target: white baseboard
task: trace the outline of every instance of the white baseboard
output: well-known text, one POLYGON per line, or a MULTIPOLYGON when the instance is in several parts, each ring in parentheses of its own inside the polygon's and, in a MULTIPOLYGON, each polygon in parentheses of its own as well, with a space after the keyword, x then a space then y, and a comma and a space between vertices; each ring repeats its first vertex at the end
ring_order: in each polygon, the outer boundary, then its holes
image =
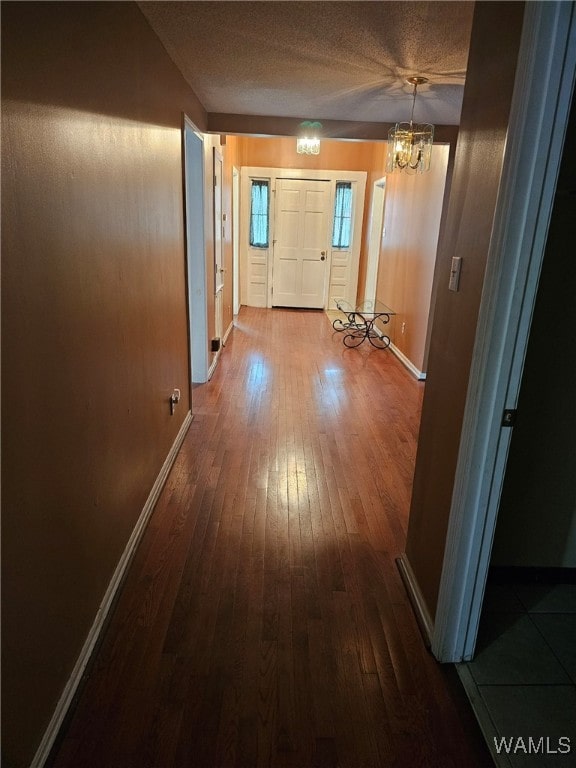
POLYGON ((113 575, 83 647, 70 677, 59 700, 53 715, 37 751, 29 768, 42 768, 49 755, 59 731, 77 690, 85 670, 102 631, 113 602, 138 545, 192 420, 192 415, 189 410, 177 436, 155 481, 142 511, 113 575))
POLYGON ((231 322, 223 337, 220 348, 214 357, 208 371, 207 381, 210 380, 216 368, 222 350, 225 345, 228 338, 235 324, 231 322))
POLYGON ((406 589, 426 646, 430 648, 434 629, 434 625, 420 589, 417 580, 406 555, 404 554, 396 560, 401 577, 406 589))
POLYGON ((211 378, 216 368, 221 351, 220 349, 215 355, 209 368, 207 378, 208 382, 211 378))
POLYGON ((228 328, 225 333, 221 344, 225 345, 230 334, 234 326, 234 322, 232 321, 228 327, 228 328))
POLYGON ((398 358, 411 373, 419 380, 426 380, 426 373, 419 370, 393 343, 390 343, 390 349, 398 358))

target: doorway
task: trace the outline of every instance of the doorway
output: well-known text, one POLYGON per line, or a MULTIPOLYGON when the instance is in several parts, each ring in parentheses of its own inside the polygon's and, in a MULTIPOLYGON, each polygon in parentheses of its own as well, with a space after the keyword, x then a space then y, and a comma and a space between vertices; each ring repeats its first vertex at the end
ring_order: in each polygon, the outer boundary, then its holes
POLYGON ((433 654, 441 661, 466 661, 473 658, 512 431, 504 415, 516 409, 535 300, 555 191, 576 73, 576 50, 572 44, 575 28, 572 3, 545 3, 526 5, 523 39, 518 64, 519 75, 510 118, 507 155, 510 159, 503 175, 491 248, 492 254, 506 254, 506 258, 493 258, 488 261, 470 380, 478 383, 469 394, 462 433, 432 643, 433 654), (522 129, 527 123, 533 126, 529 134, 522 129))
MULTIPOLYGON (((342 298, 352 304, 356 302, 362 234, 362 227, 367 171, 346 171, 274 168, 255 166, 243 166, 241 170, 239 271, 240 277, 240 300, 243 305, 255 307, 290 306, 316 306, 326 309, 335 309, 335 301, 342 298), (330 192, 327 196, 328 206, 327 227, 324 239, 325 247, 317 247, 320 264, 324 264, 323 282, 324 288, 322 303, 291 304, 291 297, 278 297, 275 275, 278 269, 274 253, 278 228, 276 220, 277 206, 271 202, 283 182, 303 181, 322 182, 330 192), (350 208, 346 210, 350 237, 346 243, 340 241, 334 246, 331 229, 334 219, 334 208, 339 184, 349 188, 350 208), (264 214, 267 226, 258 232, 260 238, 254 241, 251 236, 254 188, 266 191, 264 214), (323 263, 322 250, 326 251, 323 263)), ((284 293, 284 287, 281 283, 280 293, 284 293)), ((258 199, 263 197, 261 190, 258 199)))
POLYGON ((220 151, 213 147, 213 177, 214 181, 213 192, 214 234, 214 271, 215 279, 214 283, 215 299, 215 336, 219 353, 223 332, 223 305, 225 270, 223 262, 223 157, 220 151))
POLYGON ((376 298, 377 281, 380 252, 383 234, 384 213, 386 177, 377 180, 373 186, 372 204, 369 227, 369 239, 367 263, 364 293, 364 300, 374 302, 376 298))

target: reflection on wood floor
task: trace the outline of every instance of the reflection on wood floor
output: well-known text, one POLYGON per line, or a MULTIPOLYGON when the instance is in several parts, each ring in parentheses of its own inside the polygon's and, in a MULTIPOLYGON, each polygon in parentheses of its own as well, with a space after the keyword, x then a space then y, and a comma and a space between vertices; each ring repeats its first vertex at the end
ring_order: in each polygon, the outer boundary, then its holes
POLYGON ((346 349, 324 312, 242 308, 211 382, 193 388, 194 420, 132 565, 84 690, 52 762, 58 768, 319 768, 326 766, 345 768, 485 768, 492 763, 453 668, 438 665, 424 647, 395 563, 404 546, 423 388, 387 349, 346 349))

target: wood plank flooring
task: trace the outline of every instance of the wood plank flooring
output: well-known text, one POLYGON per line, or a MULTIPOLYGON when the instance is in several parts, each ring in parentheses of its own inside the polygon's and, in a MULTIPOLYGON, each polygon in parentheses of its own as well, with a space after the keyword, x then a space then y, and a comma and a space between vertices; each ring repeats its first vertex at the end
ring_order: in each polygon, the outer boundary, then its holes
POLYGON ((452 668, 438 665, 424 647, 395 563, 404 546, 423 388, 387 350, 345 348, 323 312, 243 308, 211 382, 193 388, 193 422, 139 548, 81 696, 51 762, 54 768, 276 768, 487 768, 492 762, 452 668))

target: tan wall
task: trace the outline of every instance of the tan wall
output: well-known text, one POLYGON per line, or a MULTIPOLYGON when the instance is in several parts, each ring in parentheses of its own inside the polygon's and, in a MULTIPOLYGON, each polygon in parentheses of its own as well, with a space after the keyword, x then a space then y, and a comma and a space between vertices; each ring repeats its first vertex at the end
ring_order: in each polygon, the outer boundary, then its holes
MULTIPOLYGON (((425 353, 433 278, 449 151, 448 145, 436 145, 433 151, 432 171, 415 177, 402 173, 390 174, 386 187, 385 216, 386 236, 380 256, 377 297, 398 313, 388 329, 398 349, 420 370, 425 370, 425 353), (405 334, 399 331, 405 322, 405 334)), ((363 297, 366 276, 370 221, 374 182, 385 176, 386 154, 386 143, 322 140, 319 156, 297 155, 294 138, 272 138, 238 137, 238 157, 242 165, 327 170, 354 170, 367 172, 366 194, 363 221, 358 283, 358 299, 363 297)))
POLYGON ((431 616, 435 614, 461 429, 480 300, 501 172, 523 13, 523 2, 476 3, 471 39, 467 78, 448 210, 439 248, 435 278, 435 309, 429 356, 428 375, 424 399, 406 549, 407 556, 431 616), (456 255, 464 257, 459 292, 448 291, 451 259, 456 255))
POLYGON ((419 371, 426 371, 425 352, 432 288, 444 194, 449 151, 448 145, 435 145, 432 154, 431 170, 425 174, 413 175, 398 171, 388 175, 386 183, 384 223, 385 231, 380 255, 377 290, 377 297, 396 312, 393 322, 391 337, 395 345, 413 364, 419 371))
POLYGON ((188 352, 185 289, 181 147, 181 115, 184 110, 204 130, 204 112, 134 3, 9 3, 2 6, 2 274, 3 708, 3 763, 17 767, 29 764, 78 656, 113 573, 154 482, 188 410, 188 352), (169 416, 168 397, 174 387, 180 387, 183 399, 174 417, 169 416))
POLYGON ((302 155, 296 153, 296 139, 291 137, 287 138, 265 138, 245 136, 237 137, 242 165, 253 166, 290 168, 300 168, 320 170, 336 170, 359 171, 372 169, 374 148, 380 145, 376 142, 365 142, 322 140, 319 155, 302 155))

